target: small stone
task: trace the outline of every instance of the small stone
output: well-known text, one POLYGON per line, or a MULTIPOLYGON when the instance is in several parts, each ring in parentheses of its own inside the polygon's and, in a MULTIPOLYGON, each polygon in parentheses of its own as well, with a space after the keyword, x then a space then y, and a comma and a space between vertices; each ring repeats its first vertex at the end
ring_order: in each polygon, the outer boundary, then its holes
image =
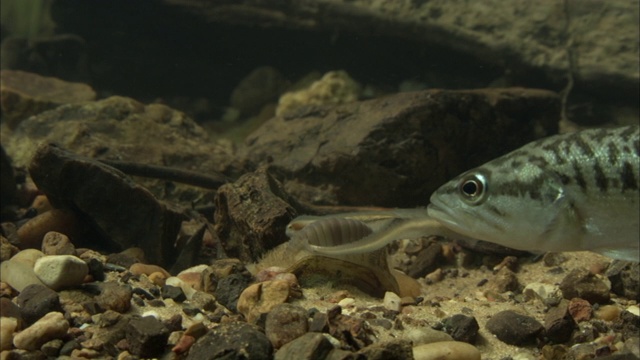
POLYGON ((10 350, 12 347, 12 343, 13 335, 18 327, 18 319, 11 317, 6 317, 2 316, 4 317, 0 317, 0 351, 10 350))
POLYGON ((574 298, 569 301, 568 310, 572 317, 577 323, 590 320, 592 315, 593 310, 591 304, 587 301, 583 299, 578 298, 574 298))
POLYGON ((384 298, 383 301, 383 305, 386 309, 399 312, 400 311, 402 306, 401 303, 401 298, 396 294, 392 292, 385 292, 384 298))
POLYGON ((545 317, 544 324, 547 338, 556 343, 563 343, 568 341, 577 325, 570 313, 568 309, 569 301, 563 300, 558 306, 550 308, 545 317))
POLYGON ((135 275, 139 275, 144 274, 148 276, 155 272, 159 272, 163 274, 167 278, 171 276, 166 270, 159 266, 151 264, 135 263, 128 268, 130 272, 135 275))
POLYGON ((166 285, 166 279, 169 277, 166 277, 163 273, 159 272, 155 272, 149 275, 148 276, 149 280, 156 285, 161 287, 165 285, 166 285))
POLYGON ((43 345, 40 350, 46 355, 50 357, 55 357, 59 354, 60 350, 64 344, 64 341, 60 339, 55 339, 50 341, 49 341, 44 344, 43 345))
POLYGON ((272 359, 273 349, 272 345, 268 338, 255 327, 246 323, 224 323, 217 326, 196 341, 196 342, 191 348, 186 360, 199 359, 239 359, 268 360, 272 359))
POLYGON ((356 299, 349 297, 343 299, 338 302, 338 306, 342 307, 344 309, 349 308, 355 306, 356 299))
MULTIPOLYGON (((205 275, 207 270, 209 266, 205 264, 194 266, 181 271, 176 277, 180 279, 185 283, 190 285, 193 289, 206 292, 213 293, 213 290, 215 290, 215 286, 212 288, 207 288, 207 281, 205 281, 205 275)), ((213 279, 216 286, 217 284, 217 279, 213 279)))
POLYGON ((638 301, 640 301, 640 263, 636 263, 624 261, 614 261, 607 270, 605 274, 611 282, 612 291, 617 295, 638 301))
POLYGON ((346 290, 340 290, 326 296, 324 300, 329 302, 332 303, 337 303, 342 300, 348 297, 351 297, 350 293, 346 290))
POLYGON ((287 343, 305 334, 309 329, 307 311, 302 307, 290 304, 281 304, 274 307, 266 316, 265 329, 265 333, 275 349, 278 349, 287 343))
POLYGON ((499 293, 503 293, 507 291, 515 291, 519 288, 519 283, 516 275, 510 268, 505 266, 501 268, 489 282, 489 288, 499 293))
POLYGON ((328 359, 328 354, 333 350, 333 346, 325 336, 319 333, 309 332, 283 345, 276 353, 274 359, 277 360, 324 359, 328 359))
POLYGON ((58 294, 47 286, 41 285, 29 285, 21 292, 17 298, 17 303, 20 308, 22 317, 27 324, 32 324, 47 314, 53 312, 63 312, 58 294))
POLYGON ((543 258, 543 262, 545 266, 550 267, 554 266, 558 266, 567 261, 567 257, 564 253, 558 252, 548 252, 544 254, 543 258))
POLYGON ((32 325, 15 335, 13 341, 14 346, 19 349, 30 350, 37 350, 45 343, 51 340, 62 338, 67 332, 69 328, 69 324, 62 313, 58 312, 51 312, 40 319, 32 325))
POLYGON ((441 342, 436 342, 417 346, 413 348, 413 356, 415 360, 481 360, 481 354, 479 350, 473 346, 465 342, 447 341, 443 341, 441 342))
POLYGON ((327 314, 322 312, 316 312, 313 316, 311 322, 309 326, 309 331, 312 332, 316 332, 321 333, 328 332, 329 329, 328 318, 327 314))
POLYGON ((33 267, 36 259, 44 255, 39 250, 31 249, 27 249, 21 251, 9 260, 5 261, 0 264, 0 280, 10 285, 11 287, 19 292, 29 285, 36 284, 43 285, 43 282, 35 275, 33 267))
POLYGON ((596 303, 600 304, 607 303, 610 299, 610 291, 609 286, 606 285, 602 279, 594 275, 585 269, 574 269, 561 281, 560 288, 565 299, 580 298, 587 300, 592 304, 596 303))
POLYGON ((75 255, 75 246, 71 242, 67 236, 61 233, 52 231, 46 233, 43 239, 42 246, 42 252, 46 255, 75 255))
POLYGON ((244 290, 238 299, 237 308, 238 312, 244 315, 249 323, 254 323, 263 313, 267 313, 272 310, 275 306, 286 302, 289 296, 290 289, 288 282, 280 280, 275 281, 268 281, 251 285, 244 290))
POLYGON ((124 313, 128 311, 131 305, 132 291, 129 287, 121 286, 119 284, 112 282, 104 282, 99 284, 100 290, 100 294, 94 299, 100 307, 105 310, 112 310, 119 313, 124 313))
POLYGON ((162 298, 164 299, 169 298, 178 303, 184 302, 186 299, 186 297, 184 293, 181 288, 169 285, 166 285, 162 287, 162 298))
POLYGON ((69 255, 47 255, 37 260, 34 266, 34 272, 39 279, 47 286, 54 290, 58 290, 64 288, 76 286, 82 284, 88 272, 88 267, 86 263, 77 257, 69 255))
POLYGON ((603 320, 608 321, 612 321, 616 319, 621 315, 622 309, 615 305, 603 305, 598 308, 594 313, 594 318, 603 320))
POLYGON ((195 337, 189 335, 183 334, 175 345, 171 350, 173 352, 177 354, 181 354, 187 352, 196 341, 195 337))
POLYGON ((487 330, 498 337, 502 341, 511 345, 522 345, 534 343, 544 328, 539 322, 532 317, 520 314, 510 310, 505 310, 494 315, 487 321, 486 326, 487 330))
POLYGON ((13 256, 19 252, 19 249, 15 246, 10 243, 5 237, 0 235, 0 262, 3 262, 8 260, 13 256))
POLYGON ((550 284, 542 283, 528 283, 523 290, 523 294, 526 300, 530 301, 531 300, 536 299, 540 301, 544 304, 557 304, 562 298, 562 294, 560 290, 559 286, 550 284))
POLYGON ((241 294, 247 287, 249 283, 249 279, 243 274, 231 274, 219 280, 214 293, 218 302, 226 307, 230 310, 235 312, 237 309, 238 300, 241 294))
POLYGON ((415 346, 437 342, 453 341, 452 336, 443 331, 436 330, 429 327, 420 327, 406 330, 404 338, 411 341, 415 346))
POLYGON ((146 316, 141 318, 135 318, 130 321, 126 329, 126 336, 129 346, 129 351, 133 354, 146 358, 157 357, 164 353, 169 335, 168 329, 164 326, 162 322, 154 317, 150 316, 146 316))
POLYGON ((414 359, 411 341, 401 339, 395 340, 375 343, 358 351, 358 355, 363 356, 368 360, 397 360, 414 359))
POLYGON ((479 328, 477 321, 474 317, 461 314, 456 314, 443 320, 437 329, 445 332, 451 336, 456 341, 462 341, 470 344, 474 344, 476 340, 479 328))

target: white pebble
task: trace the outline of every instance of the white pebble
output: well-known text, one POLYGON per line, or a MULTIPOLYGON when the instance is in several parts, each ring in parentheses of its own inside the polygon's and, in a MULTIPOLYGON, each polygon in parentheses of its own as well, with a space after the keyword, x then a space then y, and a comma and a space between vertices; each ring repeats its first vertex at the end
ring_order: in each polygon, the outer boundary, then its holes
POLYGON ((639 307, 636 305, 632 305, 626 308, 627 311, 635 315, 636 316, 640 316, 640 307, 639 307))
POLYGON ((69 327, 68 321, 64 319, 64 315, 59 312, 50 312, 27 328, 15 335, 13 343, 16 348, 26 350, 37 350, 45 343, 52 340, 61 338, 65 336, 69 327))
POLYGON ((473 346, 465 342, 449 341, 442 342, 438 342, 417 346, 413 348, 414 360, 480 360, 481 356, 480 351, 473 346))
POLYGON ((392 292, 385 292, 385 295, 383 301, 383 305, 386 309, 399 312, 401 309, 401 298, 396 294, 392 292))
POLYGON ((88 273, 88 267, 86 263, 77 257, 70 255, 51 255, 39 258, 36 262, 34 267, 34 271, 36 275, 45 285, 54 290, 80 285, 88 273))
POLYGON ((355 306, 355 300, 356 299, 347 297, 339 301, 338 304, 340 307, 344 309, 349 308, 355 306))
POLYGON ((526 300, 530 300, 535 299, 545 302, 555 299, 561 299, 562 295, 558 285, 549 284, 543 283, 529 283, 523 290, 523 294, 526 300))
POLYGON ((197 291, 190 285, 179 278, 174 276, 173 276, 166 279, 165 284, 168 285, 181 288, 183 292, 188 300, 191 300, 193 296, 197 291))
POLYGON ((20 292, 28 286, 34 284, 43 285, 39 278, 35 275, 32 264, 18 260, 14 260, 15 257, 0 264, 0 280, 8 284, 14 289, 20 292))

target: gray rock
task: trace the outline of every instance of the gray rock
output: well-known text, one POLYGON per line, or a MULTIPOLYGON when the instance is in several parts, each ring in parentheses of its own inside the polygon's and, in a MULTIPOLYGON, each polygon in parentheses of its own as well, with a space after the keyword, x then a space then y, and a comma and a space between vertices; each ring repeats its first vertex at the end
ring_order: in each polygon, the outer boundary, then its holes
POLYGON ((474 345, 478 334, 479 326, 476 319, 474 317, 461 314, 456 314, 443 320, 436 328, 437 329, 445 332, 450 335, 455 340, 465 342, 474 345))
POLYGON ((144 316, 146 317, 131 319, 126 329, 126 338, 128 342, 130 352, 141 357, 146 358, 158 357, 165 352, 169 335, 169 331, 161 321, 151 316, 144 316))
POLYGON ((30 285, 23 289, 17 298, 17 303, 20 308, 20 314, 27 324, 32 324, 50 312, 63 312, 60 301, 59 295, 48 287, 43 285, 30 285))
POLYGON ((303 335, 285 344, 275 353, 274 360, 315 360, 326 359, 328 355, 333 349, 333 347, 329 340, 322 334, 310 332, 303 335))
POLYGON ((75 246, 71 242, 68 236, 54 231, 49 231, 51 232, 46 233, 43 239, 42 244, 42 252, 46 255, 75 255, 75 246))
POLYGON ((227 308, 232 311, 237 311, 237 305, 241 292, 250 284, 250 279, 242 274, 232 274, 219 280, 214 295, 215 293, 216 300, 227 308))
POLYGON ((265 333, 273 345, 276 350, 291 341, 305 334, 309 328, 307 311, 303 308, 299 306, 290 304, 281 304, 276 306, 267 314, 265 324, 265 333))
POLYGON ((34 266, 34 273, 44 284, 54 290, 81 285, 88 272, 88 266, 84 261, 77 257, 70 255, 47 255, 38 259, 34 266))
POLYGON ((96 161, 69 152, 53 145, 43 145, 38 150, 29 168, 33 180, 55 206, 74 209, 92 220, 96 231, 104 237, 105 245, 125 249, 137 246, 145 249, 148 262, 160 265, 170 263, 177 256, 174 242, 181 222, 187 218, 184 214, 158 201, 149 191, 134 183, 120 171, 96 161))
POLYGON ((547 91, 524 89, 485 89, 468 91, 447 91, 437 90, 396 94, 382 98, 330 107, 313 107, 274 117, 246 138, 247 148, 238 153, 257 163, 266 162, 284 175, 284 188, 291 194, 304 202, 347 205, 376 205, 394 207, 425 206, 432 192, 443 183, 459 173, 516 148, 538 137, 557 133, 560 104, 556 94, 547 91))
POLYGON ((614 260, 604 274, 610 279, 612 291, 616 294, 631 299, 635 299, 636 301, 640 301, 640 264, 638 263, 614 260))
POLYGON ((533 318, 528 316, 522 315, 510 310, 506 310, 493 315, 486 323, 486 327, 488 331, 497 336, 499 340, 511 345, 523 345, 535 343, 538 338, 544 329, 543 325, 533 318))
POLYGON ((607 303, 610 299, 610 290, 604 282, 586 269, 573 269, 560 283, 560 289, 565 299, 581 298, 588 301, 593 304, 595 303, 602 304, 607 303))
POLYGON ((198 339, 196 343, 192 346, 186 359, 189 360, 205 360, 209 359, 224 360, 232 360, 242 358, 260 360, 272 360, 273 348, 271 343, 266 336, 255 327, 246 323, 224 323, 214 328, 206 334, 198 339))

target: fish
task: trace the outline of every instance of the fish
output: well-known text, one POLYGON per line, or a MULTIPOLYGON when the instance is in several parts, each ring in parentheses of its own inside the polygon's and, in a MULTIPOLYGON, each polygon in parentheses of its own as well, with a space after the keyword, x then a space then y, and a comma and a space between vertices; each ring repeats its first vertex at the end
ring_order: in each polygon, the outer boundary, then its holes
POLYGON ((529 143, 520 148, 461 174, 443 185, 432 194, 427 210, 428 215, 455 233, 516 249, 535 252, 590 251, 599 253, 611 258, 636 262, 640 262, 640 194, 640 154, 639 125, 584 130, 549 137, 529 143))

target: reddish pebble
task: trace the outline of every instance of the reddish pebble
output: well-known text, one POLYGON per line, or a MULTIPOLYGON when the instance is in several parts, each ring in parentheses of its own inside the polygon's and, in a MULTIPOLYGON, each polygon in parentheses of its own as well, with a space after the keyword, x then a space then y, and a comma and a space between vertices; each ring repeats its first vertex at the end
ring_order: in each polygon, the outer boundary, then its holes
POLYGON ((183 335, 178 342, 172 349, 172 353, 173 352, 177 354, 180 354, 184 353, 189 350, 192 345, 194 344, 196 339, 192 336, 188 335, 183 335))
POLYGON ((587 301, 583 299, 579 298, 575 298, 570 300, 568 307, 568 311, 573 318, 577 323, 590 320, 592 316, 593 310, 591 304, 587 301))

